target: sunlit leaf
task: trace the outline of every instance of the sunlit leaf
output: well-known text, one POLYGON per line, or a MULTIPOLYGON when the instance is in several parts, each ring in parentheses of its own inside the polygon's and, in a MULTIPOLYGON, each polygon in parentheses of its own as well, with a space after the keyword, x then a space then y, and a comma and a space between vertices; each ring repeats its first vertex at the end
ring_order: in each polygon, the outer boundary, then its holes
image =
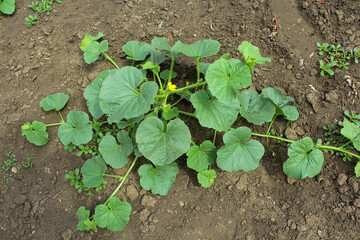
POLYGON ((129 56, 126 58, 136 61, 142 61, 148 56, 150 52, 153 48, 152 46, 146 43, 137 41, 128 41, 122 48, 122 50, 129 56))
POLYGON ((46 111, 54 110, 58 111, 62 109, 66 104, 68 102, 69 96, 69 95, 62 93, 55 93, 57 94, 53 94, 47 97, 40 102, 40 107, 41 107, 46 111))
POLYGON ((94 188, 99 186, 101 184, 103 179, 103 175, 107 169, 106 163, 105 162, 101 156, 99 156, 101 155, 97 156, 87 160, 83 165, 81 169, 81 173, 83 177, 84 188, 85 187, 90 188, 94 188))
POLYGON ((216 148, 212 142, 208 140, 206 140, 199 146, 195 145, 190 148, 187 153, 188 158, 187 161, 187 166, 192 169, 193 169, 198 172, 205 170, 209 167, 208 166, 214 162, 216 157, 216 153, 217 149, 216 148))
POLYGON ((220 47, 221 44, 217 41, 213 40, 201 40, 189 45, 185 44, 180 41, 176 42, 172 49, 173 51, 180 52, 188 56, 195 58, 201 58, 208 57, 214 55, 219 51, 220 47))
POLYGON ((214 182, 214 180, 217 176, 215 170, 211 169, 212 170, 204 170, 198 173, 197 176, 198 181, 201 185, 201 186, 205 188, 209 188, 214 182))
POLYGON ((271 62, 271 59, 262 57, 260 53, 259 48, 246 41, 244 41, 240 46, 239 44, 238 49, 243 55, 244 59, 252 71, 256 62, 258 64, 263 64, 266 62, 271 62))
POLYGON ((21 128, 22 135, 26 137, 26 138, 29 142, 39 146, 45 145, 49 140, 49 138, 48 134, 46 130, 46 126, 44 123, 36 121, 33 121, 31 124, 28 122, 24 124, 21 128))

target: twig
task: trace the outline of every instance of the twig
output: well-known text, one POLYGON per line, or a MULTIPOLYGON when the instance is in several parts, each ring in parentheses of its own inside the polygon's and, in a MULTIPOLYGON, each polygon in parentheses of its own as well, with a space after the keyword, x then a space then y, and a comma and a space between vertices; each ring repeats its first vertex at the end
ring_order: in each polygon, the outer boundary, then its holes
POLYGON ((0 50, 4 50, 4 45, 3 44, 4 40, 1 40, 1 45, 0 50))

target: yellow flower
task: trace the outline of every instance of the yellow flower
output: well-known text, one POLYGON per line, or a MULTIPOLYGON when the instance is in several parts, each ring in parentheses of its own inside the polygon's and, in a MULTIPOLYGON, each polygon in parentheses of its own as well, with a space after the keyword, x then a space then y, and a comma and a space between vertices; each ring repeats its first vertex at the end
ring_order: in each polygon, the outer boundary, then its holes
POLYGON ((168 88, 171 92, 172 91, 176 90, 176 85, 175 85, 170 82, 168 82, 168 88))

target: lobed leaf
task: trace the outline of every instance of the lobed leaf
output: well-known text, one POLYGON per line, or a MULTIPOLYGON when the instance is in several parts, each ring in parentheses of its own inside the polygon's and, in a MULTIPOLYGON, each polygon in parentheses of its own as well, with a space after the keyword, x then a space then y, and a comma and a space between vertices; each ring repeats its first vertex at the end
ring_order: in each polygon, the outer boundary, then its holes
POLYGON ((156 48, 160 50, 163 50, 170 54, 170 56, 173 60, 174 59, 182 54, 173 50, 173 49, 168 43, 166 39, 167 38, 160 38, 156 37, 152 40, 151 45, 155 48, 156 48))
POLYGON ((94 36, 96 37, 86 34, 85 34, 84 38, 82 40, 81 45, 80 43, 79 47, 83 52, 84 50, 84 48, 91 43, 98 40, 106 35, 102 34, 104 33, 99 32, 97 36, 94 36))
POLYGON ((251 75, 250 70, 247 65, 236 59, 224 60, 226 59, 219 59, 210 65, 206 73, 205 78, 208 83, 208 86, 211 93, 219 99, 219 101, 226 104, 231 103, 236 99, 237 91, 239 89, 245 88, 251 85, 251 75))
POLYGON ((198 119, 200 124, 205 127, 212 128, 218 131, 227 131, 236 120, 240 109, 239 103, 237 99, 234 99, 231 103, 225 104, 221 102, 215 97, 209 97, 208 93, 202 90, 200 90, 193 94, 190 98, 190 100, 196 110, 195 114, 198 119))
POLYGON ((96 206, 95 211, 94 218, 97 225, 102 228, 106 228, 111 231, 121 231, 125 228, 130 218, 131 210, 131 206, 127 201, 122 201, 116 197, 112 197, 107 205, 103 204, 96 206))
POLYGON ((40 107, 41 107, 46 111, 54 110, 57 111, 61 110, 66 104, 68 102, 69 96, 69 95, 62 93, 55 93, 57 94, 53 94, 47 97, 40 102, 40 107))
POLYGON ((214 180, 217 176, 215 170, 211 169, 209 170, 204 170, 198 173, 197 176, 198 181, 201 185, 201 186, 205 188, 209 188, 214 182, 214 180))
POLYGON ((193 169, 198 172, 200 172, 207 169, 209 165, 210 165, 215 161, 217 148, 214 145, 211 141, 207 140, 206 140, 199 146, 195 145, 191 147, 190 148, 187 153, 188 158, 187 161, 187 166, 192 169, 193 169))
POLYGON ((95 188, 99 186, 102 182, 103 178, 103 175, 107 169, 106 163, 100 155, 97 156, 87 160, 83 165, 81 169, 81 173, 83 177, 83 179, 84 187, 91 188, 95 188))
POLYGON ((148 56, 150 52, 153 48, 152 46, 146 43, 137 41, 128 41, 122 48, 122 50, 128 55, 127 59, 130 59, 136 61, 142 61, 148 56))
POLYGON ((26 138, 29 142, 34 144, 38 146, 42 146, 46 144, 49 140, 49 138, 48 134, 46 130, 46 126, 44 123, 36 121, 33 121, 31 124, 28 122, 24 124, 21 128, 22 135, 26 137, 26 138))
POLYGON ((96 41, 94 41, 87 45, 84 49, 84 59, 86 63, 90 64, 98 59, 99 55, 104 52, 108 51, 108 42, 109 41, 105 40, 100 43, 96 41))
POLYGON ((156 164, 154 168, 151 164, 144 164, 139 168, 138 173, 140 177, 140 183, 143 188, 147 190, 152 190, 150 191, 154 194, 167 195, 169 191, 173 186, 179 169, 176 163, 172 161, 172 163, 166 165, 160 166, 156 164))
POLYGON ((0 3, 0 12, 2 12, 4 14, 10 15, 14 13, 15 11, 15 0, 1 0, 0 3))
POLYGON ((164 52, 161 52, 157 50, 150 50, 150 58, 149 56, 148 61, 152 62, 155 65, 159 64, 159 65, 165 61, 166 59, 166 57, 164 52))
POLYGON ((161 120, 156 117, 149 117, 140 123, 138 128, 136 132, 136 141, 138 145, 139 150, 142 154, 156 165, 164 165, 169 164, 174 161, 183 154, 186 153, 190 146, 191 138, 190 132, 188 128, 184 122, 178 118, 170 121, 165 125, 161 120))
POLYGON ((345 117, 343 123, 343 127, 341 130, 341 134, 347 138, 351 140, 355 148, 359 151, 360 151, 360 127, 355 124, 351 122, 346 118, 345 117))
POLYGON ((322 166, 324 162, 324 156, 322 150, 316 149, 311 138, 306 137, 302 139, 291 144, 288 149, 288 154, 289 158, 284 162, 283 166, 283 170, 286 175, 290 177, 295 178, 301 179, 307 177, 311 178, 317 175, 321 170, 322 166))
POLYGON ((163 109, 162 113, 162 117, 166 120, 171 120, 173 118, 178 116, 179 115, 179 111, 177 107, 173 107, 172 109, 170 104, 167 104, 163 109))
POLYGON ((96 233, 97 231, 97 229, 96 224, 94 220, 90 220, 90 211, 88 210, 83 206, 80 206, 76 213, 78 217, 78 221, 77 230, 82 231, 86 230, 90 230, 93 229, 96 233))
POLYGON ((120 144, 118 144, 115 138, 111 135, 106 135, 101 141, 99 145, 99 151, 107 164, 114 168, 121 168, 127 164, 129 159, 128 160, 128 156, 132 153, 133 149, 133 145, 132 140, 128 135, 126 131, 121 131, 117 133, 117 140, 118 140, 120 144))
POLYGON ((355 167, 354 169, 355 175, 356 177, 360 177, 360 162, 358 162, 355 167))
POLYGON ((208 57, 214 55, 219 51, 220 47, 221 44, 217 41, 213 40, 202 40, 194 43, 190 45, 185 44, 180 41, 177 41, 173 47, 172 50, 176 52, 180 52, 188 56, 195 58, 201 58, 208 57))
POLYGON ((255 140, 250 140, 252 131, 246 127, 241 127, 234 130, 232 130, 224 134, 223 139, 225 145, 218 150, 216 162, 219 168, 226 171, 234 172, 240 170, 240 169, 246 172, 255 170, 258 166, 261 159, 265 151, 263 145, 259 142, 255 140))
POLYGON ((68 115, 67 118, 67 122, 61 125, 58 130, 58 135, 61 141, 64 145, 69 145, 67 144, 72 143, 77 146, 88 143, 92 138, 93 133, 92 128, 92 127, 89 123, 89 117, 85 112, 72 110, 68 115))
MULTIPOLYGON (((166 80, 168 80, 170 75, 170 71, 167 69, 162 71, 161 70, 160 75, 161 79, 166 80)), ((172 73, 172 77, 171 77, 172 79, 177 77, 177 73, 173 71, 172 73)))
POLYGON ((249 122, 253 123, 257 125, 261 125, 265 122, 271 122, 276 110, 275 106, 272 101, 252 90, 244 90, 236 96, 240 103, 240 115, 246 119, 249 122))
POLYGON ((119 123, 124 118, 128 119, 137 117, 149 111, 151 106, 154 102, 158 89, 158 87, 156 83, 152 81, 143 83, 139 89, 137 88, 142 82, 142 72, 134 67, 123 67, 123 68, 115 70, 107 76, 102 85, 99 96, 99 104, 101 109, 104 113, 109 115, 108 119, 109 123, 119 123))
POLYGON ((266 62, 271 62, 271 59, 262 57, 260 53, 259 48, 246 41, 244 41, 240 46, 239 44, 238 49, 243 55, 244 59, 253 73, 254 70, 253 70, 255 63, 259 64, 263 64, 266 62))

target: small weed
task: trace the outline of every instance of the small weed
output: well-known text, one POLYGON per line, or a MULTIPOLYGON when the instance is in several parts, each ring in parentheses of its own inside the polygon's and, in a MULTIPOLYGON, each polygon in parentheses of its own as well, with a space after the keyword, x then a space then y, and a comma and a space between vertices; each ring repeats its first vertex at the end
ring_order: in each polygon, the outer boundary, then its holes
POLYGON ((56 182, 57 180, 57 179, 56 175, 52 180, 51 182, 53 186, 56 182))
POLYGON ((106 187, 107 181, 103 180, 99 186, 95 188, 92 188, 85 187, 80 174, 80 171, 77 167, 74 171, 70 171, 69 173, 65 175, 65 178, 71 181, 70 183, 77 189, 78 193, 80 193, 84 191, 88 193, 88 195, 90 195, 92 194, 92 190, 95 189, 96 192, 100 191, 101 189, 105 189, 106 187))
POLYGON ((28 7, 35 11, 35 15, 34 16, 30 15, 29 16, 25 18, 27 27, 31 27, 31 26, 36 24, 36 21, 40 20, 39 16, 43 13, 47 13, 46 14, 48 17, 50 14, 50 12, 53 8, 53 3, 56 2, 59 4, 63 3, 60 1, 62 0, 41 0, 40 2, 36 1, 28 5, 28 7))
POLYGON ((32 161, 33 157, 28 157, 26 162, 19 165, 17 165, 18 163, 16 159, 14 153, 13 155, 12 151, 10 151, 3 154, 7 157, 5 158, 7 159, 3 160, 3 164, 0 171, 1 172, 3 173, 3 177, 2 177, 4 181, 0 181, 0 183, 3 183, 5 181, 8 182, 10 181, 11 177, 12 177, 19 171, 24 171, 25 168, 28 168, 33 166, 32 161))

